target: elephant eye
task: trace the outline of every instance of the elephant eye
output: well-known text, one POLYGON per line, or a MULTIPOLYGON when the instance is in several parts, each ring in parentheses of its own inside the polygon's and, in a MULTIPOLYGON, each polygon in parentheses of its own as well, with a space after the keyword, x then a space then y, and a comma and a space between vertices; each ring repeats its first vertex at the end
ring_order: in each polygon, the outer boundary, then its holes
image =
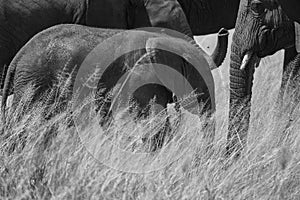
POLYGON ((267 10, 264 6, 262 2, 258 0, 254 0, 256 1, 252 1, 250 7, 252 12, 253 12, 255 16, 259 16, 265 13, 267 10))

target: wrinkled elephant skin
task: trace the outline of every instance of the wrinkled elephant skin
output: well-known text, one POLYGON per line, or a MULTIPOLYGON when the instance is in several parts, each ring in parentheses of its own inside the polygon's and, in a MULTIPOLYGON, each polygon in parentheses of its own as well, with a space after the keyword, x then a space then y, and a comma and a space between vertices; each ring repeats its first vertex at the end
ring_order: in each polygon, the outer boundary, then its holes
POLYGON ((249 126, 251 102, 253 79, 254 70, 259 64, 260 59, 266 56, 271 55, 277 51, 283 49, 293 48, 295 40, 294 27, 294 23, 287 17, 278 3, 277 0, 242 0, 240 6, 231 48, 230 79, 230 98, 229 121, 229 129, 228 136, 227 153, 230 154, 236 150, 238 153, 245 146, 247 134, 249 126))
MULTIPOLYGON (((166 109, 168 103, 174 102, 173 94, 162 82, 159 76, 160 69, 154 69, 146 64, 152 64, 153 59, 157 63, 168 66, 185 78, 191 85, 197 96, 197 102, 200 108, 204 104, 204 111, 209 114, 215 111, 214 87, 214 83, 209 64, 209 56, 202 51, 202 55, 199 54, 199 50, 183 39, 167 37, 171 39, 161 38, 161 34, 136 30, 131 32, 125 37, 119 37, 120 41, 112 43, 114 49, 106 45, 102 45, 105 52, 117 51, 110 53, 113 55, 122 48, 129 49, 129 53, 123 55, 114 59, 110 65, 106 66, 99 65, 105 69, 99 80, 96 95, 96 111, 100 111, 100 124, 105 126, 110 118, 110 109, 113 101, 98 101, 104 98, 115 87, 117 83, 125 73, 133 71, 123 86, 130 88, 136 86, 140 81, 142 86, 133 92, 132 98, 139 107, 140 115, 147 114, 147 107, 151 99, 155 98, 155 103, 166 109), (182 53, 184 51, 187 58, 179 56, 171 52, 159 50, 164 45, 170 46, 182 53), (199 60, 200 65, 197 70, 191 63, 194 57, 199 60), (159 49, 149 56, 144 56, 146 49, 157 49, 159 49), (145 49, 132 50, 135 43, 141 43, 145 49), (150 84, 142 85, 143 82, 148 80, 155 80, 155 84, 150 84), (139 60, 140 65, 132 70, 139 60)), ((86 58, 100 43, 116 34, 122 30, 93 28, 79 25, 57 25, 43 31, 33 37, 16 55, 9 66, 7 76, 5 80, 4 89, 2 100, 2 117, 5 123, 5 107, 9 91, 13 86, 14 94, 11 110, 15 110, 17 106, 27 90, 29 85, 33 85, 32 99, 25 105, 30 110, 36 102, 44 103, 46 107, 42 115, 46 120, 65 110, 67 104, 72 97, 73 91, 73 84, 76 84, 78 79, 77 74, 81 69, 86 70, 81 67, 86 58), (54 110, 50 109, 53 104, 55 106, 54 110), (60 87, 60 80, 64 84, 60 87), (66 81, 68 77, 72 81, 66 81)), ((176 86, 180 80, 179 78, 167 79, 176 86)), ((104 60, 108 57, 99 55, 95 57, 104 60)), ((180 97, 190 94, 186 93, 180 97)), ((21 117, 25 113, 20 113, 21 117)), ((225 45, 216 45, 220 47, 225 45)))
MULTIPOLYGON (((45 98, 44 93, 56 85, 62 73, 67 74, 73 72, 71 81, 74 79, 79 67, 89 53, 99 44, 106 39, 120 32, 122 30, 93 28, 79 25, 57 25, 43 31, 32 38, 18 53, 13 60, 8 69, 8 73, 5 82, 2 103, 2 112, 5 112, 6 101, 10 90, 13 86, 14 93, 13 104, 14 109, 22 97, 24 92, 29 84, 33 84, 35 88, 33 98, 33 102, 45 98)), ((174 51, 186 52, 189 57, 199 59, 202 66, 195 71, 191 65, 182 58, 169 52, 156 52, 155 57, 143 60, 146 64, 154 59, 162 64, 174 67, 174 69, 183 75, 197 92, 202 94, 198 101, 199 103, 204 102, 208 104, 207 110, 215 111, 213 78, 210 71, 209 65, 211 58, 202 50, 202 55, 199 54, 199 50, 192 46, 184 40, 178 38, 167 40, 153 40, 149 43, 145 38, 150 37, 158 37, 159 33, 154 33, 143 31, 137 31, 125 38, 121 37, 123 46, 130 49, 132 44, 141 43, 148 48, 160 48, 156 45, 161 45, 174 46, 174 51)), ((114 87, 119 79, 125 72, 127 68, 123 66, 126 62, 133 66, 141 56, 145 54, 145 50, 135 50, 117 59, 105 70, 99 83, 106 89, 106 93, 114 87)), ((139 95, 139 92, 135 93, 136 97, 142 96, 139 103, 145 106, 155 94, 158 98, 158 102, 164 107, 173 100, 172 93, 164 88, 158 88, 153 90, 156 86, 150 85, 140 92, 146 91, 147 95, 139 95), (148 96, 146 100, 142 98, 148 96)), ((137 76, 132 75, 132 83, 137 82, 140 78, 139 73, 148 75, 144 77, 157 77, 156 72, 146 68, 137 68, 137 76)), ((68 99, 72 93, 65 92, 64 96, 68 99)), ((47 102, 52 104, 55 99, 47 98, 47 102)), ((225 45, 217 45, 219 49, 225 45)), ((72 83, 69 87, 73 87, 72 83)), ((116 45, 121 45, 117 42, 116 45)))

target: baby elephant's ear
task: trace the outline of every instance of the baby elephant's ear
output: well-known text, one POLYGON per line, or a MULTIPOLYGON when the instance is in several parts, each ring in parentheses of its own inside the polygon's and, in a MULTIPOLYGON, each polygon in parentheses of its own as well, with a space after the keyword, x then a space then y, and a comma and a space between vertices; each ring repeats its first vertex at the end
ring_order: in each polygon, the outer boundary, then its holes
POLYGON ((300 24, 296 22, 295 23, 295 38, 296 36, 295 40, 295 44, 297 52, 300 53, 300 24))

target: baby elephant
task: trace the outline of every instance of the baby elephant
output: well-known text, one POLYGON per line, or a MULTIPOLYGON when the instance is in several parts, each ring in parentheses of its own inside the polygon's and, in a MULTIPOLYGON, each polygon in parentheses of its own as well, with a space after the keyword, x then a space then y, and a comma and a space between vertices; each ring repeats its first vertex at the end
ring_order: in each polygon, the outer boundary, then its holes
MULTIPOLYGON (((113 88, 121 82, 120 90, 133 91, 125 97, 134 101, 140 111, 145 110, 152 99, 162 108, 166 108, 168 103, 174 102, 175 96, 182 97, 193 91, 199 104, 205 104, 204 111, 215 112, 214 85, 211 69, 216 67, 215 63, 221 64, 226 54, 228 31, 223 29, 219 34, 219 41, 212 57, 208 55, 198 47, 193 46, 186 40, 171 36, 163 31, 159 32, 139 30, 132 30, 126 33, 122 30, 93 28, 79 25, 64 24, 51 27, 34 36, 17 54, 9 66, 3 90, 2 107, 2 116, 5 121, 6 100, 9 94, 14 93, 12 109, 16 108, 29 85, 33 86, 32 100, 27 106, 33 105, 33 103, 42 101, 51 106, 54 102, 60 101, 57 108, 60 113, 72 96, 74 91, 81 88, 82 91, 88 90, 82 80, 89 80, 81 74, 92 75, 87 67, 94 66, 102 72, 95 85, 97 89, 96 99, 105 99, 113 88), (62 88, 59 83, 70 82, 62 88), (169 66, 167 70, 162 66, 169 66), (118 33, 121 37, 115 37, 118 33)), ((114 99, 104 105, 96 101, 103 120, 110 114, 114 99)))

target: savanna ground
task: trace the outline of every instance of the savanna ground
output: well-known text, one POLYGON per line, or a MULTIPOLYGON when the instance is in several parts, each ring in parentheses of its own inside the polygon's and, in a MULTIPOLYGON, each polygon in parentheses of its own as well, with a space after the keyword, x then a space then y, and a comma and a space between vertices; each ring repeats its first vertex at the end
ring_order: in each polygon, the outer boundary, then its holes
MULTIPOLYGON (((281 80, 283 52, 279 52, 274 56, 264 59, 256 71, 253 92, 251 123, 247 148, 240 159, 236 161, 224 159, 223 152, 226 140, 228 113, 229 77, 229 53, 225 62, 220 68, 213 71, 215 81, 217 110, 216 114, 217 128, 212 151, 206 149, 200 122, 197 117, 187 113, 183 113, 182 121, 176 124, 174 131, 179 135, 192 136, 179 140, 179 145, 170 147, 166 152, 172 155, 181 155, 166 164, 141 166, 138 160, 134 159, 120 165, 110 162, 97 159, 88 150, 93 147, 85 145, 74 126, 67 126, 69 120, 64 113, 47 122, 42 122, 40 116, 40 109, 36 109, 19 123, 13 123, 16 113, 9 115, 9 129, 0 138, 0 199, 168 199, 300 199, 300 167, 298 163, 300 159, 299 148, 300 113, 295 111, 292 122, 287 111, 283 111, 275 118, 276 109, 275 104, 281 80)), ((128 135, 132 133, 151 132, 158 127, 150 125, 157 122, 153 118, 145 122, 146 126, 142 127, 138 126, 119 124, 112 128, 113 135, 128 135)), ((215 35, 196 38, 198 42, 206 51, 211 52, 215 43, 215 35)), ((95 129, 92 125, 85 124, 85 133, 95 129)), ((152 160, 158 159, 155 154, 149 154, 152 160)), ((162 159, 169 159, 168 154, 163 154, 162 159)), ((21 105, 16 112, 23 110, 21 105)), ((98 140, 92 140, 97 144, 98 140)))

